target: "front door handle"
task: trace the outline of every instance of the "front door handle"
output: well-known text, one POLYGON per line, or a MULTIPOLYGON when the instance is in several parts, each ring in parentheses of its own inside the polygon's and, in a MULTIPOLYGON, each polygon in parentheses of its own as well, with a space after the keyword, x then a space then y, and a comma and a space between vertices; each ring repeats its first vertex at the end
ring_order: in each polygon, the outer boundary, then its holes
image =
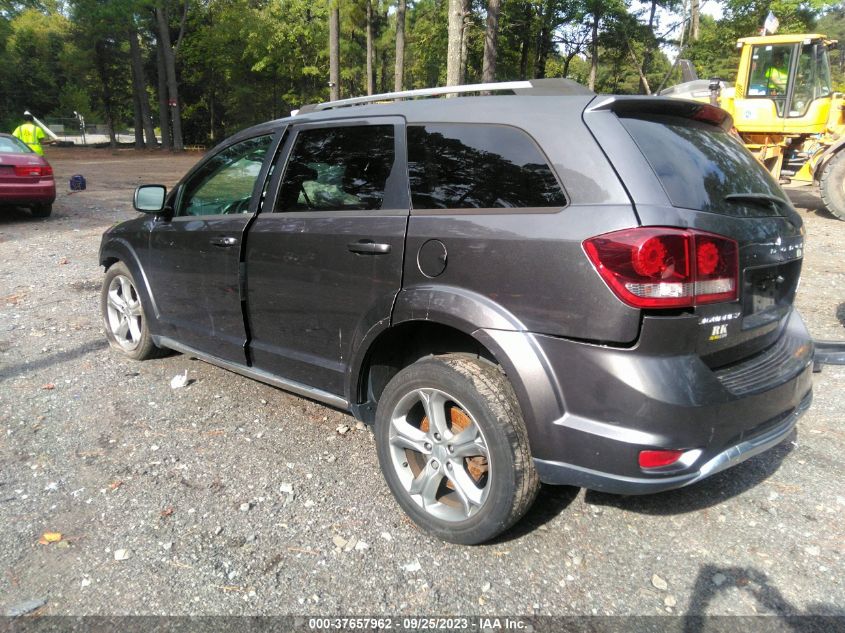
POLYGON ((384 243, 376 243, 371 240, 359 240, 361 241, 349 243, 347 246, 348 250, 354 253, 369 254, 388 254, 391 250, 391 245, 384 243))
POLYGON ((210 239, 210 243, 215 246, 219 247, 224 248, 230 247, 238 243, 238 239, 234 237, 216 237, 210 239))

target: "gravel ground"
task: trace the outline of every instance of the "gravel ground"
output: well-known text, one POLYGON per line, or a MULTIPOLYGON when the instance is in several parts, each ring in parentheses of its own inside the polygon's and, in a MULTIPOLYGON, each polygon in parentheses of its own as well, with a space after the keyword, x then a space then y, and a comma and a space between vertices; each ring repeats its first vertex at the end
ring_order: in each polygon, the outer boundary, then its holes
MULTIPOLYGON (((181 355, 140 363, 125 360, 107 347, 97 312, 102 271, 97 267, 97 247, 103 229, 131 216, 131 190, 140 181, 173 184, 198 157, 52 149, 48 151, 62 189, 74 172, 88 177, 87 192, 59 195, 52 218, 37 222, 22 211, 3 211, 0 228, 0 612, 29 599, 46 599, 42 614, 535 614, 844 614, 845 482, 844 367, 828 367, 815 378, 815 403, 790 440, 771 451, 688 489, 632 499, 569 488, 544 488, 534 509, 515 529, 492 544, 476 547, 451 546, 418 533, 391 498, 378 469, 372 434, 347 415, 181 355), (170 379, 187 370, 191 384, 171 390, 170 379), (59 543, 39 544, 44 532, 61 532, 59 543)), ((815 337, 845 339, 845 223, 831 218, 810 194, 793 194, 808 227, 805 267, 798 303, 815 337)))

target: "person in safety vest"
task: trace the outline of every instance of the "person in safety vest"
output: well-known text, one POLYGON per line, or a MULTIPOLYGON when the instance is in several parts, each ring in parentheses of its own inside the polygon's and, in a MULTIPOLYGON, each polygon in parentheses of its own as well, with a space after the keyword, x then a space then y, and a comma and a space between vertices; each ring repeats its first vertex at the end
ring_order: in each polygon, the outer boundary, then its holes
POLYGON ((788 59, 781 51, 777 51, 772 61, 772 65, 767 69, 765 74, 768 85, 769 94, 785 95, 788 78, 788 59))
POLYGON ((25 121, 13 131, 13 135, 25 143, 36 153, 43 156, 44 154, 42 144, 48 144, 54 142, 51 140, 43 140, 47 137, 41 127, 35 124, 33 115, 28 111, 24 111, 24 117, 25 121))

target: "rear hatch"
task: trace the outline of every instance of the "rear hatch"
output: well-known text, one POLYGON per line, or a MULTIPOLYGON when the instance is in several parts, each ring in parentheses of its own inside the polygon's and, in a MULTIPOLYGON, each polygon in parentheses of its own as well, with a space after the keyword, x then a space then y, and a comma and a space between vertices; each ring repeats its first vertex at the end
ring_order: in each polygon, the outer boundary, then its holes
POLYGON ((713 233, 738 242, 737 300, 696 305, 692 309, 698 318, 696 350, 709 366, 716 368, 735 363, 771 346, 779 339, 793 303, 799 281, 804 243, 802 220, 771 174, 749 153, 731 130, 732 122, 727 112, 705 104, 661 98, 618 99, 602 106, 614 114, 621 125, 618 146, 632 140, 648 167, 637 169, 629 164, 636 155, 632 150, 607 152, 624 179, 642 226, 675 227, 713 233))

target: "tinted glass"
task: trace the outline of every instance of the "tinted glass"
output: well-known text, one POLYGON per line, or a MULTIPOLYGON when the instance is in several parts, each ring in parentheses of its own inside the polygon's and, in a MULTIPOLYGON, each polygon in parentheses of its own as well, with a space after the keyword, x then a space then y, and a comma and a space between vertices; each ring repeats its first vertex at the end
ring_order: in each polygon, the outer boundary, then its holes
POLYGON ((566 204, 565 196, 545 159, 534 142, 525 132, 511 127, 489 125, 435 124, 407 127, 410 186, 414 209, 508 208, 515 207, 560 207, 566 204))
POLYGON ((0 153, 13 153, 20 154, 33 153, 31 149, 24 143, 13 137, 0 136, 0 153))
POLYGON ((272 141, 272 135, 267 135, 248 139, 223 150, 209 160, 186 183, 178 215, 188 215, 193 216, 247 213, 254 187, 268 149, 272 141))
POLYGON ((672 117, 626 118, 620 119, 649 162, 674 206, 741 217, 758 217, 784 214, 789 205, 778 185, 768 172, 737 139, 721 128, 701 122, 672 117), (776 198, 784 202, 731 200, 727 197, 735 194, 763 194, 776 198))
POLYGON ((386 184, 392 170, 395 156, 393 125, 364 126, 336 127, 304 130, 298 134, 285 171, 282 186, 275 207, 276 211, 344 210, 382 210, 386 184))

